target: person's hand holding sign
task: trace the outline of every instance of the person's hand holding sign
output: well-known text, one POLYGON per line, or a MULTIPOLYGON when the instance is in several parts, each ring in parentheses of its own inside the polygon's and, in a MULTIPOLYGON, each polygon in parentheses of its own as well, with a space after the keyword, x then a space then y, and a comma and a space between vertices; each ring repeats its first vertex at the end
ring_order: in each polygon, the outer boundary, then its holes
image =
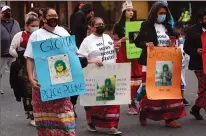
POLYGON ((30 84, 31 82, 32 88, 34 88, 36 90, 40 89, 40 85, 37 80, 33 79, 30 79, 30 84))
POLYGON ((201 55, 204 53, 206 53, 206 51, 203 50, 205 49, 199 48, 198 47, 197 52, 200 56, 201 55))
POLYGON ((148 42, 147 41, 146 46, 150 48, 150 50, 153 50, 154 49, 154 45, 153 42, 148 42))
POLYGON ((95 64, 100 67, 104 65, 103 64, 101 60, 97 60, 96 59, 95 64))

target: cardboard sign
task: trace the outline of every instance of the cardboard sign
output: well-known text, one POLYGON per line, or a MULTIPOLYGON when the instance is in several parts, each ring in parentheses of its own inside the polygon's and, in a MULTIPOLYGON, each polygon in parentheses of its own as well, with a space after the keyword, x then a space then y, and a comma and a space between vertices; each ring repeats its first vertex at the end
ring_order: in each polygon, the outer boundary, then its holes
POLYGON ((129 63, 118 63, 114 64, 110 63, 111 64, 104 64, 104 66, 100 67, 96 66, 95 64, 91 64, 84 68, 84 73, 86 85, 87 93, 83 95, 80 96, 80 105, 85 106, 109 105, 111 105, 131 104, 131 97, 130 84, 131 78, 130 80, 131 68, 131 64, 129 63))
POLYGON ((74 36, 68 37, 70 36, 67 37, 55 38, 41 41, 33 42, 32 45, 33 52, 35 65, 37 74, 38 82, 40 83, 40 87, 41 97, 42 101, 46 101, 58 99, 80 94, 85 93, 85 84, 84 80, 83 71, 78 57, 76 54, 77 51, 75 42, 75 38, 74 36))
MULTIPOLYGON (((140 57, 142 50, 141 48, 137 48, 134 43, 130 43, 130 40, 128 40, 130 39, 126 40, 126 46, 127 58, 130 59, 135 59, 140 57)), ((129 36, 129 34, 132 32, 136 32, 137 34, 140 30, 142 21, 134 21, 132 22, 126 22, 126 37, 129 38, 129 36)))
POLYGON ((181 49, 177 48, 169 47, 154 47, 154 49, 153 50, 147 49, 148 53, 147 60, 147 65, 146 86, 146 92, 148 99, 154 100, 173 99, 182 99, 181 90, 181 78, 182 58, 181 49))

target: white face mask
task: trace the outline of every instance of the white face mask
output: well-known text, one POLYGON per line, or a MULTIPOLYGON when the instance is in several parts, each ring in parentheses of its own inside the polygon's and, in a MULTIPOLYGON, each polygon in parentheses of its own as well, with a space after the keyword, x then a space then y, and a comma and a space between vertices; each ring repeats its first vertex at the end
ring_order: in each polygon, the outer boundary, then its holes
POLYGON ((30 29, 30 33, 32 33, 40 28, 38 27, 31 27, 30 29))

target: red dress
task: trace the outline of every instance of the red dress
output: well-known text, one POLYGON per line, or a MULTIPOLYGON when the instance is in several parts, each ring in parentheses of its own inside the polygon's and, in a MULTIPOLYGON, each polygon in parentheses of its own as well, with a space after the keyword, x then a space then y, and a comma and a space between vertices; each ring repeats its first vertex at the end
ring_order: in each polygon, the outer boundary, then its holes
POLYGON ((116 62, 119 63, 131 62, 131 100, 132 100, 136 97, 136 93, 140 85, 139 82, 140 81, 142 77, 141 78, 142 74, 142 66, 138 64, 138 59, 127 59, 126 52, 126 43, 122 43, 120 49, 119 47, 119 51, 117 53, 117 57, 116 62))

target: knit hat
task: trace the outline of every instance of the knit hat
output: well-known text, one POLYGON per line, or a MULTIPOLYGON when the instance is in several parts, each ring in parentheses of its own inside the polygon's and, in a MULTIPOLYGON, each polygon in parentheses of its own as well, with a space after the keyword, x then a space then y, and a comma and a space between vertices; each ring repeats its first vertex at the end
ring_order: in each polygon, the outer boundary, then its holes
POLYGON ((125 2, 124 2, 122 6, 122 12, 127 9, 133 9, 133 6, 131 1, 129 0, 125 2))

